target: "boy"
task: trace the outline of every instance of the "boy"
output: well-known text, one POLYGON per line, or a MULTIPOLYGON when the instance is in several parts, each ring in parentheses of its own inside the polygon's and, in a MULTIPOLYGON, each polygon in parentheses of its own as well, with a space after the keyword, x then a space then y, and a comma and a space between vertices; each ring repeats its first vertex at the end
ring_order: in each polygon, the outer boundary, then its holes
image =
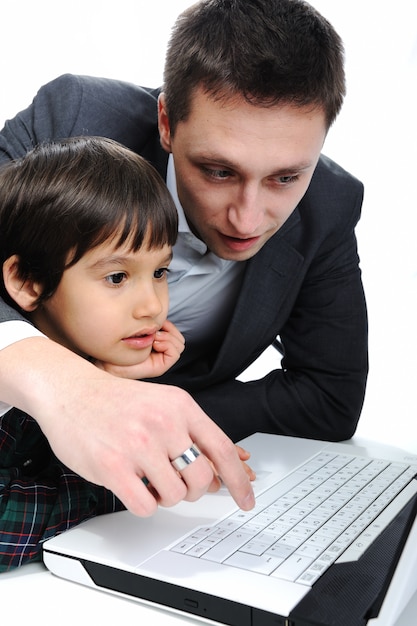
MULTIPOLYGON (((0 281, 0 292, 5 301, 20 311, 45 335, 104 368, 108 363, 120 367, 133 378, 160 375, 178 359, 184 347, 183 337, 173 324, 166 320, 168 308, 167 272, 177 234, 177 211, 161 178, 145 160, 109 139, 79 137, 39 146, 26 156, 2 168, 0 172, 0 246, 3 271, 0 281)), ((35 420, 21 411, 1 403, 0 428, 0 571, 40 558, 42 541, 90 517, 124 508, 119 500, 107 489, 85 481, 62 464, 55 456, 35 420)))

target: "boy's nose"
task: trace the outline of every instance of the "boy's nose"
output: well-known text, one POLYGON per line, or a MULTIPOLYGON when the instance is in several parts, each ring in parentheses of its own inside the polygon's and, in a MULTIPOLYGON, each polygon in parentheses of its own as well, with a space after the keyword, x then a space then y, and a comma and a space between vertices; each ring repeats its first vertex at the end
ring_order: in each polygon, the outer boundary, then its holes
POLYGON ((141 288, 135 303, 133 313, 134 317, 138 318, 145 317, 157 317, 162 311, 162 304, 160 299, 153 287, 146 288, 141 288))

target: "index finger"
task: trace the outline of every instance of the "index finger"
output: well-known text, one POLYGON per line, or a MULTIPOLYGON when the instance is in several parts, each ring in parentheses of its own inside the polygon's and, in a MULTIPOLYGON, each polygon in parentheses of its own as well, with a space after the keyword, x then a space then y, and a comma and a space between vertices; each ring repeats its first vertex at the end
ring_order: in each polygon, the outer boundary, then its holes
POLYGON ((243 466, 236 449, 236 446, 213 421, 209 425, 205 422, 201 431, 197 424, 194 424, 191 435, 193 439, 205 455, 214 465, 219 475, 237 504, 243 510, 249 510, 253 508, 255 504, 255 498, 252 486, 243 466))

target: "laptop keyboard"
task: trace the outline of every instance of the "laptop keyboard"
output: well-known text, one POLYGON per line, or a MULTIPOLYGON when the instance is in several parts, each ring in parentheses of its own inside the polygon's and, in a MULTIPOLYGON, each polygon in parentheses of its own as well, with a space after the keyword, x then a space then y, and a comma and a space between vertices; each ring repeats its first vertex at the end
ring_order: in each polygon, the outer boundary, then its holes
POLYGON ((391 521, 417 490, 415 481, 411 482, 417 471, 417 466, 344 454, 320 453, 259 496, 254 509, 249 512, 238 510, 212 526, 198 528, 169 549, 175 552, 248 570, 310 586, 335 562, 356 560, 391 521))

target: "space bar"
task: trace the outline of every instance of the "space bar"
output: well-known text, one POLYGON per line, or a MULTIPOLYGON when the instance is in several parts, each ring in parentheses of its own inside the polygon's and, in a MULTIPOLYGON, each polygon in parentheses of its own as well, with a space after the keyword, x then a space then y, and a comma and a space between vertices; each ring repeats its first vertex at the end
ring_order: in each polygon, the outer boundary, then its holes
POLYGON ((212 548, 203 554, 200 558, 203 559, 220 563, 229 557, 237 550, 251 539, 252 539, 253 535, 249 533, 245 533, 241 531, 236 531, 228 536, 212 548))

